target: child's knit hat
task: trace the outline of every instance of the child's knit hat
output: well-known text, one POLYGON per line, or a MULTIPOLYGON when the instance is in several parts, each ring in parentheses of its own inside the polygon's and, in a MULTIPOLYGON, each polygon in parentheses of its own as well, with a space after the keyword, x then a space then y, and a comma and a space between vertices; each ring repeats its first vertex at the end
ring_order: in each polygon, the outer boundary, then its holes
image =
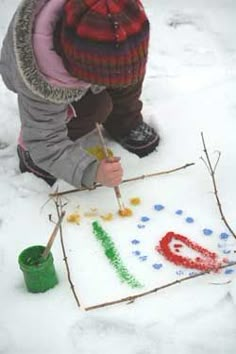
POLYGON ((60 51, 67 69, 72 75, 82 80, 93 84, 102 85, 109 87, 120 87, 132 85, 142 80, 144 76, 148 52, 149 32, 149 23, 140 0, 67 0, 64 7, 59 38, 59 43, 60 51))

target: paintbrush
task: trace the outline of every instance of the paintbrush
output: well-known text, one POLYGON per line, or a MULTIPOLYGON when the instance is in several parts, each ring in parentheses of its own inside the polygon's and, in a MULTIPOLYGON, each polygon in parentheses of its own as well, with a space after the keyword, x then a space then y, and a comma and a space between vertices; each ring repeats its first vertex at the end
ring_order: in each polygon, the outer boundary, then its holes
MULTIPOLYGON (((105 157, 111 162, 113 161, 113 158, 109 156, 108 148, 107 147, 104 138, 102 134, 101 128, 99 123, 96 123, 96 126, 97 130, 101 143, 105 157)), ((119 206, 119 210, 122 212, 120 213, 124 212, 125 209, 124 204, 122 200, 121 194, 119 186, 115 186, 114 189, 117 201, 119 206)))
POLYGON ((46 246, 42 255, 40 256, 44 259, 46 259, 48 256, 54 242, 58 231, 60 227, 62 222, 65 215, 65 211, 62 211, 62 212, 59 218, 57 223, 56 224, 52 233, 46 246))

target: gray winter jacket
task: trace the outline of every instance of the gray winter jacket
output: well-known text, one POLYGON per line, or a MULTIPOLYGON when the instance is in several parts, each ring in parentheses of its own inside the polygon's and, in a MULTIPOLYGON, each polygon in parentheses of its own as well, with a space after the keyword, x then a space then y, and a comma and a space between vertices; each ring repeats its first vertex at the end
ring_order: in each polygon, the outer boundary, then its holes
POLYGON ((32 32, 34 20, 39 6, 43 6, 46 0, 23 0, 16 12, 12 21, 9 26, 1 51, 0 70, 3 80, 7 87, 18 95, 18 102, 22 128, 22 136, 27 149, 36 165, 58 178, 60 178, 77 187, 81 187, 81 184, 91 187, 94 183, 98 162, 95 158, 86 152, 86 148, 97 143, 95 133, 91 133, 74 142, 67 137, 66 119, 68 103, 79 100, 87 92, 81 88, 77 88, 57 87, 47 82, 41 74, 37 66, 32 47, 32 32))

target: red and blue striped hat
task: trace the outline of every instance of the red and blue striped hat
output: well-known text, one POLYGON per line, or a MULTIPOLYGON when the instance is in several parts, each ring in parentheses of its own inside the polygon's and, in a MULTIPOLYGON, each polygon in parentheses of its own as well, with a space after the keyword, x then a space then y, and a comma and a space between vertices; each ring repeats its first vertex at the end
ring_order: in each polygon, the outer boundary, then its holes
POLYGON ((74 76, 82 80, 93 84, 102 85, 109 87, 122 87, 134 84, 142 80, 145 73, 148 52, 149 32, 149 22, 142 5, 139 0, 67 0, 65 4, 59 39, 59 44, 67 70, 74 76))

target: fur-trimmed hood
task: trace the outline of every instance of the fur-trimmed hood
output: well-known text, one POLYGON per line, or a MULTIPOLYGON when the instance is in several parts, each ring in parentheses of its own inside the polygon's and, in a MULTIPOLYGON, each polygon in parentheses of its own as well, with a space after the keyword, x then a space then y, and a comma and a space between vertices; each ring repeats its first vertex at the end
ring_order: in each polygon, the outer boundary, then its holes
MULTIPOLYGON (((47 81, 35 56, 33 36, 36 32, 36 23, 45 8, 46 5, 56 3, 57 0, 23 0, 17 9, 10 24, 2 45, 0 60, 0 73, 4 82, 9 89, 17 94, 18 98, 18 105, 21 124, 21 140, 24 144, 24 148, 28 150, 33 161, 38 167, 49 173, 57 178, 60 178, 80 189, 82 184, 90 188, 94 185, 98 163, 96 158, 87 152, 87 148, 94 145, 94 138, 98 139, 96 130, 74 141, 69 138, 66 122, 68 115, 68 103, 81 99, 88 89, 85 85, 75 88, 56 86, 47 81)), ((93 93, 98 93, 103 88, 88 85, 93 93)), ((62 0, 58 0, 57 4, 63 4, 62 0)))
POLYGON ((56 86, 48 82, 41 73, 38 67, 34 53, 32 42, 32 37, 34 22, 37 15, 41 9, 47 2, 49 0, 23 0, 16 12, 13 23, 13 44, 17 67, 21 77, 25 84, 31 92, 40 97, 54 103, 66 103, 78 100, 84 95, 85 91, 84 87, 73 88, 73 87, 63 87, 56 86))

